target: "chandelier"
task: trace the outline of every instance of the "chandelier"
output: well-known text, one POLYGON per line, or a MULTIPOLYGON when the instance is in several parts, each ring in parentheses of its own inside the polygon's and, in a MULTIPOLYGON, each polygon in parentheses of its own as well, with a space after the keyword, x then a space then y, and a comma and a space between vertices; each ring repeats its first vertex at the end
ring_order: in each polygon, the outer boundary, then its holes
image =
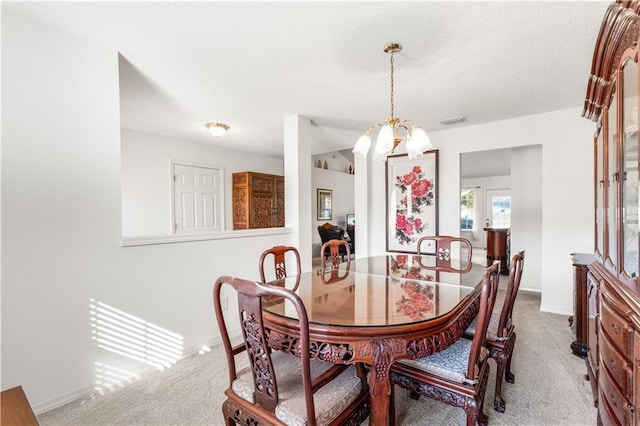
POLYGON ((394 53, 399 52, 403 47, 397 43, 392 43, 384 46, 384 51, 390 54, 390 116, 384 124, 378 123, 370 127, 368 131, 359 138, 354 147, 353 154, 363 157, 367 156, 371 143, 371 136, 374 128, 381 127, 378 133, 373 159, 377 161, 386 161, 388 154, 393 153, 395 149, 401 142, 405 141, 406 145, 406 150, 409 158, 416 158, 421 156, 425 150, 429 149, 432 145, 425 131, 411 120, 403 120, 394 116, 394 53))

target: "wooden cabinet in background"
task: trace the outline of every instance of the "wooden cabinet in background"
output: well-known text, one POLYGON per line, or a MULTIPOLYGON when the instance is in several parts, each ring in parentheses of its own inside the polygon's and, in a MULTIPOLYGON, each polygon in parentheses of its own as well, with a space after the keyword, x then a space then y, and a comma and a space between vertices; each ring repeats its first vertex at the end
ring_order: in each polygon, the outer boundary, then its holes
POLYGON ((484 229, 487 233, 486 265, 491 266, 495 260, 500 261, 500 273, 504 275, 509 275, 510 237, 510 228, 490 228, 486 227, 484 229))
POLYGON ((576 339, 571 345, 571 349, 574 354, 583 358, 587 357, 588 321, 588 288, 589 284, 587 280, 588 269, 588 265, 596 260, 592 254, 580 253, 572 253, 572 262, 574 270, 573 274, 574 278, 574 313, 572 321, 572 326, 576 339))
POLYGON ((603 19, 594 51, 584 107, 583 116, 596 122, 593 143, 594 163, 594 249, 595 261, 588 265, 588 342, 587 371, 595 392, 594 397, 598 411, 598 423, 606 425, 638 425, 640 418, 640 288, 640 250, 639 201, 640 197, 638 125, 639 121, 639 81, 638 63, 640 40, 640 2, 619 0, 610 5, 603 19))
POLYGON ((284 227, 285 222, 284 201, 284 176, 252 172, 238 172, 233 174, 232 202, 233 214, 233 230, 278 227, 284 227))

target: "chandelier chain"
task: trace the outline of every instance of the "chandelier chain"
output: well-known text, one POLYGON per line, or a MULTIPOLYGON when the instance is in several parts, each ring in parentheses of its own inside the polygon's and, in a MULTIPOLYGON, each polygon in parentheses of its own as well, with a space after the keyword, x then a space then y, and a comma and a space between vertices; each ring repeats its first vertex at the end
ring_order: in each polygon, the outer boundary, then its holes
POLYGON ((393 120, 394 116, 394 57, 393 52, 391 52, 390 59, 390 66, 391 70, 390 79, 390 101, 391 107, 390 112, 390 116, 393 120))

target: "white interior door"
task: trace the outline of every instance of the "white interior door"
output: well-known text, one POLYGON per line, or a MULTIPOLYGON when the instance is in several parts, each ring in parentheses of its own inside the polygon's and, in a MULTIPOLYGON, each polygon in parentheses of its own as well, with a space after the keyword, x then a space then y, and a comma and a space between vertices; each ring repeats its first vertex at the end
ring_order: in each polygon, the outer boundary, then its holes
POLYGON ((214 232, 222 231, 221 194, 221 170, 215 169, 174 164, 174 217, 175 221, 174 228, 174 233, 214 232))
POLYGON ((485 227, 498 228, 510 228, 511 224, 511 203, 510 190, 506 189, 494 189, 486 191, 486 196, 485 207, 486 211, 485 216, 485 227))

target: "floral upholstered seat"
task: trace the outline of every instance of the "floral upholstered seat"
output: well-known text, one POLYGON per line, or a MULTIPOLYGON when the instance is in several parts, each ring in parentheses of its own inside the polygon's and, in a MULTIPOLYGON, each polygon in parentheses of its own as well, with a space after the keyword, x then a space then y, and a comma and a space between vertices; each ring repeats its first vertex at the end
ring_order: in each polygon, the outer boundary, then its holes
MULTIPOLYGON (((460 383, 475 384, 478 380, 467 378, 466 373, 470 354, 472 347, 472 341, 467 339, 460 339, 451 346, 444 350, 427 357, 419 358, 415 360, 403 360, 399 362, 413 367, 445 378, 460 383)), ((488 351, 483 346, 481 349, 481 363, 488 355, 488 351)))
MULTIPOLYGON (((278 382, 280 401, 275 410, 275 416, 287 425, 307 425, 304 396, 301 379, 301 360, 296 356, 281 352, 274 352, 272 358, 278 382)), ((359 395, 362 389, 362 382, 356 375, 356 370, 354 366, 350 366, 329 384, 322 388, 313 395, 316 415, 316 422, 318 426, 327 425, 350 405, 359 395)), ((250 366, 238 372, 238 376, 232 385, 233 392, 250 402, 254 404, 254 383, 250 366)), ((333 364, 321 361, 311 360, 311 375, 314 379, 328 370, 333 364)))

